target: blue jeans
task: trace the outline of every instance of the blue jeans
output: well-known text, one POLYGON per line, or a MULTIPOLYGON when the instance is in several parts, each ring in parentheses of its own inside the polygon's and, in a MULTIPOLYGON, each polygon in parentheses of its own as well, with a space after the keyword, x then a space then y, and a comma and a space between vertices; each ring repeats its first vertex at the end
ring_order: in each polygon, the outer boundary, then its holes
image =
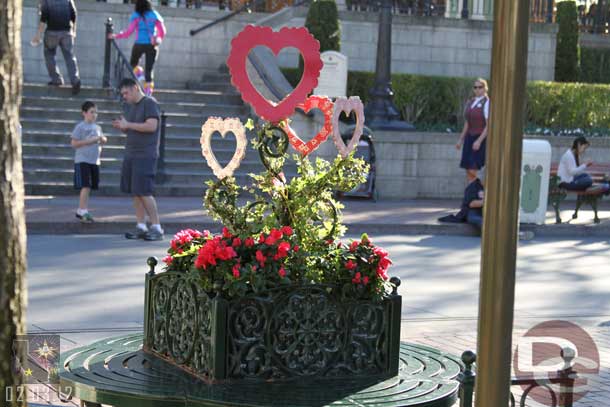
POLYGON ((482 215, 480 211, 472 210, 472 209, 468 211, 466 222, 474 226, 481 232, 483 220, 482 215))
POLYGON ((588 174, 584 173, 576 176, 574 178, 570 183, 563 182, 559 184, 560 187, 571 191, 583 191, 590 187, 593 183, 591 176, 588 174))

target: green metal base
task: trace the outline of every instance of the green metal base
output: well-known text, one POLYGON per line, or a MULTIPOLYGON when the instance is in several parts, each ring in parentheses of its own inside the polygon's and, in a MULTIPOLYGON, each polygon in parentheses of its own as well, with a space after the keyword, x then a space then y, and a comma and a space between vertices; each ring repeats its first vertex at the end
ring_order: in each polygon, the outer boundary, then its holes
POLYGON ((408 406, 431 407, 450 407, 456 402, 459 385, 456 379, 463 366, 459 358, 425 346, 401 343, 399 375, 386 379, 354 379, 294 380, 280 383, 240 380, 218 384, 206 384, 173 365, 142 351, 143 334, 107 339, 63 353, 60 373, 62 392, 88 402, 130 407, 149 406, 283 406, 380 406, 389 407, 408 406))

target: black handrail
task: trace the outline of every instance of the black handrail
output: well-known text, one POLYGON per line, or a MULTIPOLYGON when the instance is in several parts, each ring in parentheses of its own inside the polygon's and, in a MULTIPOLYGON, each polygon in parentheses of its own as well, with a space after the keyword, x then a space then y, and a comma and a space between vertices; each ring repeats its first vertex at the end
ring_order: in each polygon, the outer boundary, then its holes
MULTIPOLYGON (((579 375, 574 371, 572 362, 576 356, 575 351, 569 348, 564 348, 561 352, 561 357, 564 362, 563 369, 550 374, 545 378, 523 378, 515 377, 511 378, 511 386, 527 386, 522 395, 519 402, 519 407, 525 407, 527 398, 533 389, 540 387, 546 388, 551 397, 552 407, 572 407, 574 400, 574 392, 575 382, 579 375), (557 395, 551 385, 558 384, 560 389, 557 395)), ((459 374, 458 379, 460 386, 459 391, 460 407, 473 407, 473 402, 476 377, 476 373, 473 366, 476 361, 476 353, 469 351, 465 351, 462 355, 461 359, 464 364, 464 370, 459 374)), ((516 407, 516 401, 514 396, 511 391, 510 406, 516 407)))
MULTIPOLYGON (((190 35, 192 36, 196 35, 201 32, 222 22, 230 19, 246 10, 250 14, 252 10, 251 7, 252 3, 249 1, 234 11, 211 22, 196 29, 190 30, 190 35)), ((258 0, 254 0, 255 6, 258 0)))

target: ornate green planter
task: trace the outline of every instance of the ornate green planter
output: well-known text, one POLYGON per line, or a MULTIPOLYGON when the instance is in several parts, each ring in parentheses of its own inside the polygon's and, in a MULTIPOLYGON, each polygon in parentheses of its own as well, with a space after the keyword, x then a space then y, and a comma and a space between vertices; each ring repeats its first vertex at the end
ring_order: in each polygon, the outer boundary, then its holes
POLYGON ((336 287, 315 285, 285 287, 233 300, 209 296, 186 273, 168 272, 156 274, 152 271, 146 275, 144 350, 166 360, 207 381, 216 381, 230 379, 276 380, 299 378, 395 376, 398 372, 400 341, 401 298, 395 291, 382 302, 360 301, 343 302, 335 293, 336 287))

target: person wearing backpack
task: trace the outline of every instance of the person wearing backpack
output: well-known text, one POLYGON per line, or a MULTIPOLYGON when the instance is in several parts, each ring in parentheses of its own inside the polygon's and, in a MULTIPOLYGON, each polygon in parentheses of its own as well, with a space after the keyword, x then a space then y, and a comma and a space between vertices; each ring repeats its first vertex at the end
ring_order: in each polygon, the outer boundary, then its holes
POLYGON ((54 86, 61 86, 64 82, 56 62, 56 55, 57 47, 60 46, 65 61, 72 86, 72 93, 77 95, 80 91, 81 85, 77 60, 74 54, 74 46, 76 34, 76 22, 77 14, 75 5, 73 0, 41 0, 40 7, 40 21, 37 33, 31 42, 33 46, 41 43, 41 36, 44 30, 44 55, 47 69, 51 80, 47 85, 54 86))
POLYGON ((163 19, 159 13, 153 9, 151 2, 148 0, 137 0, 135 6, 135 10, 130 17, 130 23, 127 29, 116 34, 108 34, 109 39, 119 39, 128 38, 137 28, 137 33, 136 40, 133 46, 130 61, 131 65, 138 80, 144 79, 143 89, 146 96, 152 96, 154 88, 153 75, 153 67, 158 55, 158 47, 164 38, 166 31, 163 19), (142 75, 142 69, 138 64, 142 55, 145 55, 145 66, 144 75, 142 75))

